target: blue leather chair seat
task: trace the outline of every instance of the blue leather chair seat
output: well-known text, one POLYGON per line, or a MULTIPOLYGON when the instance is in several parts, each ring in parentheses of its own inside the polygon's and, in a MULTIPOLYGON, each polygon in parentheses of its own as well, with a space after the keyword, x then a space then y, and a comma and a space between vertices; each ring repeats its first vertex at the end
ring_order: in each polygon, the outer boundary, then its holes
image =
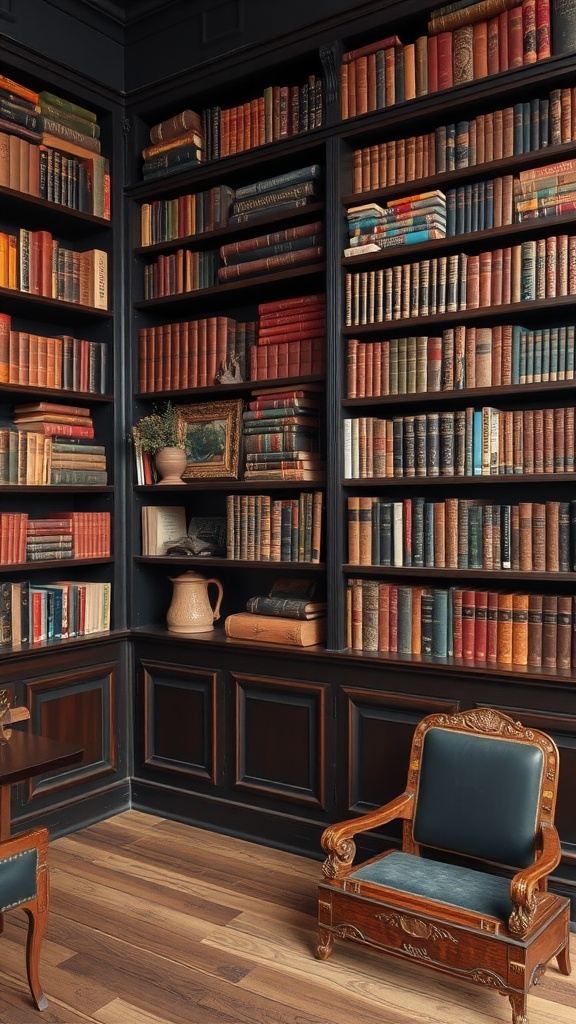
POLYGON ((509 879, 460 866, 439 862, 400 852, 394 852, 389 855, 358 869, 350 874, 350 880, 361 880, 420 896, 432 901, 462 908, 506 921, 513 910, 509 895, 510 883, 509 879))

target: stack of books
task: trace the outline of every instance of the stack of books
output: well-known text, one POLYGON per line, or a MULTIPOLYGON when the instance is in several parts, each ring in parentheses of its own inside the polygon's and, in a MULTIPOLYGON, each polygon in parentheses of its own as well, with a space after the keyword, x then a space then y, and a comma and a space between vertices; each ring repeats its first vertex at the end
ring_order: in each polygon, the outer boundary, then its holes
POLYGON ((531 219, 554 217, 567 213, 573 213, 576 209, 576 158, 522 171, 514 183, 514 196, 516 217, 519 222, 531 219))
POLYGON ((283 268, 287 266, 307 264, 320 259, 324 252, 324 233, 322 221, 304 224, 222 246, 219 253, 224 264, 218 271, 218 279, 222 282, 283 268))
POLYGON ((36 143, 42 141, 42 119, 40 115, 39 97, 36 92, 0 74, 0 130, 16 137, 36 143))
POLYGON ((27 524, 26 547, 26 561, 45 561, 61 559, 70 559, 74 557, 72 526, 70 519, 29 519, 27 524))
POLYGON ((14 410, 14 425, 20 433, 25 432, 32 439, 35 435, 39 448, 46 439, 50 442, 46 448, 42 447, 44 461, 41 470, 44 477, 49 474, 48 479, 21 482, 26 482, 58 484, 86 484, 99 485, 107 483, 105 446, 86 443, 95 436, 93 422, 88 407, 67 406, 46 402, 38 402, 16 406, 14 410))
POLYGON ((316 599, 317 584, 315 580, 297 579, 276 579, 267 594, 253 597, 248 600, 245 612, 234 613, 226 618, 225 625, 226 636, 241 639, 255 639, 273 643, 308 646, 322 642, 326 636, 326 601, 316 599))
POLYGON ((143 178, 147 180, 168 176, 186 170, 199 164, 204 158, 204 136, 201 115, 190 109, 185 109, 178 114, 153 126, 150 131, 150 145, 142 151, 143 162, 143 178))
POLYGON ((259 181, 236 189, 232 212, 229 219, 229 224, 250 223, 267 218, 275 212, 300 208, 318 201, 321 190, 320 178, 322 173, 320 165, 314 164, 259 181))
POLYGON ((438 189, 402 198, 390 200, 384 208, 374 202, 363 204, 349 208, 347 213, 351 246, 345 250, 345 256, 352 256, 374 251, 419 243, 446 236, 446 195, 438 189))
POLYGON ((95 113, 48 91, 43 91, 38 94, 38 102, 41 110, 42 140, 45 145, 58 147, 60 140, 67 141, 91 153, 99 154, 101 150, 100 139, 100 127, 95 113))
POLYGON ((266 388, 255 390, 247 410, 243 412, 243 425, 246 456, 245 480, 323 480, 325 467, 320 450, 320 404, 318 392, 310 388, 282 391, 266 388))
POLYGON ((260 380, 320 374, 325 370, 326 303, 324 294, 320 293, 258 304, 259 317, 257 343, 250 351, 250 380, 260 380))

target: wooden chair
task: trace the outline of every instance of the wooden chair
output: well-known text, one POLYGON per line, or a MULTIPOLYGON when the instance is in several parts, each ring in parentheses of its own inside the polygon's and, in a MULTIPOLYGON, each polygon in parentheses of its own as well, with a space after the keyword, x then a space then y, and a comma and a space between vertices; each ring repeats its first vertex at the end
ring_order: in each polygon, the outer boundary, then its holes
POLYGON ((505 715, 487 708, 449 716, 437 713, 424 719, 414 732, 406 791, 384 806, 366 815, 326 828, 321 843, 328 856, 322 868, 326 880, 319 885, 319 959, 325 959, 332 951, 335 937, 366 944, 397 957, 425 965, 495 990, 509 997, 514 1024, 527 1024, 527 994, 554 957, 562 973, 569 975, 569 899, 547 892, 547 877, 560 861, 560 842, 553 823, 558 779, 558 749, 545 733, 525 728, 505 715), (390 850, 354 867, 355 836, 398 818, 404 819, 402 850, 390 850))
POLYGON ((46 926, 49 901, 49 882, 47 862, 48 839, 49 835, 47 828, 38 828, 0 842, 0 915, 17 908, 23 909, 28 918, 26 961, 28 980, 32 996, 39 1011, 49 1006, 39 980, 39 970, 40 950, 46 926))

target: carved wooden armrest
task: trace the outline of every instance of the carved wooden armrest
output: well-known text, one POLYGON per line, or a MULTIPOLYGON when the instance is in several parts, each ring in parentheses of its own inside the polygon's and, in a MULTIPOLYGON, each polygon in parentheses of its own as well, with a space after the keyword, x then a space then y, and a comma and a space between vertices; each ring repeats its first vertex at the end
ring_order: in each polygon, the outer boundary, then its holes
POLYGON ((538 894, 541 890, 541 882, 559 863, 561 856, 561 850, 559 838, 556 828, 548 823, 542 823, 541 835, 542 851, 535 863, 517 873, 510 882, 510 897, 514 908, 508 922, 509 928, 512 933, 520 937, 524 937, 532 925, 538 905, 538 894))
POLYGON ((329 826, 324 832, 321 838, 321 846, 328 855, 323 865, 323 874, 329 878, 335 878, 346 868, 352 864, 356 851, 356 845, 352 836, 371 830, 397 818, 403 818, 407 819, 412 818, 414 793, 404 793, 398 797, 377 809, 362 816, 329 826))

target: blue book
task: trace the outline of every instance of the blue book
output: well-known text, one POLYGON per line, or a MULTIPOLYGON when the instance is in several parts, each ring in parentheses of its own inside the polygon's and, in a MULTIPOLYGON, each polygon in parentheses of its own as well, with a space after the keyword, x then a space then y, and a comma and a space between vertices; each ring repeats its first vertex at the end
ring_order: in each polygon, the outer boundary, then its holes
POLYGON ((435 657, 446 658, 448 653, 448 590, 434 589, 433 594, 433 619, 432 624, 433 646, 432 652, 435 657))
POLYGON ((398 587, 398 654, 412 654, 412 587, 407 585, 398 587))
POLYGON ((473 444, 472 448, 473 462, 473 476, 482 475, 482 414, 481 410, 474 410, 473 417, 473 444))
POLYGON ((392 502, 379 502, 380 508, 380 560, 379 564, 385 566, 392 566, 392 502))
POLYGON ((372 552, 371 565, 380 565, 380 539, 381 535, 380 522, 380 515, 381 505, 379 501, 372 502, 371 515, 372 537, 372 552))
POLYGON ((550 328, 545 328, 538 332, 542 335, 542 381, 544 382, 549 381, 550 377, 550 328))
POLYGON ((512 348, 511 371, 511 384, 518 384, 521 382, 520 373, 520 358, 521 342, 522 328, 515 324, 512 329, 512 348))
POLYGON ((286 186, 315 179, 320 178, 322 174, 322 170, 320 164, 314 164, 305 167, 283 173, 248 185, 242 186, 235 190, 235 198, 238 199, 246 198, 273 191, 286 186))
POLYGON ((434 553, 434 502, 426 502, 424 506, 424 563, 426 567, 434 567, 435 562, 434 553))
POLYGON ((457 189, 451 189, 447 191, 446 200, 446 235, 449 237, 456 235, 456 205, 457 189))

